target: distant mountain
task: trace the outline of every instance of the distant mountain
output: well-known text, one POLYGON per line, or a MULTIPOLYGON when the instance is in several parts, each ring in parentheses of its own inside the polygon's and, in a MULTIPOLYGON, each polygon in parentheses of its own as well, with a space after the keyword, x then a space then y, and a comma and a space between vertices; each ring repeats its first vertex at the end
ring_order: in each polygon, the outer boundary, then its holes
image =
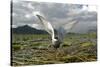
POLYGON ((12 33, 19 34, 47 34, 47 32, 43 30, 39 30, 31 27, 27 25, 23 25, 25 26, 21 26, 16 28, 12 28, 12 33))
MULTIPOLYGON (((49 34, 47 32, 43 30, 39 30, 31 27, 27 25, 23 25, 25 26, 20 26, 16 28, 12 28, 12 33, 17 34, 49 34)), ((85 33, 97 32, 97 28, 92 28, 94 29, 90 29, 85 33)), ((57 31, 55 29, 55 34, 57 34, 57 31)), ((73 33, 75 33, 74 31, 73 33)), ((69 33, 70 33, 70 32, 69 31, 69 33)))
POLYGON ((97 34, 97 29, 96 28, 88 30, 88 33, 96 32, 97 34))

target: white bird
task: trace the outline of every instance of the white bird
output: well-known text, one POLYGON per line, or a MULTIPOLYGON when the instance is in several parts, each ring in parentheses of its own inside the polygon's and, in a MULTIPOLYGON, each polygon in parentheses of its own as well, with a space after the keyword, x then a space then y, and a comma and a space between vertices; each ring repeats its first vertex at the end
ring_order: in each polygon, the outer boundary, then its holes
MULTIPOLYGON (((55 35, 54 29, 50 22, 46 21, 44 16, 42 15, 38 12, 34 12, 34 15, 38 17, 40 21, 43 25, 45 29, 45 31, 46 31, 50 34, 52 39, 52 43, 53 47, 57 49, 58 48, 60 47, 61 42, 62 42, 64 37, 65 31, 63 27, 59 27, 57 31, 57 35, 55 35)), ((67 24, 66 25, 66 29, 68 30, 72 28, 76 23, 77 22, 72 22, 67 24)))

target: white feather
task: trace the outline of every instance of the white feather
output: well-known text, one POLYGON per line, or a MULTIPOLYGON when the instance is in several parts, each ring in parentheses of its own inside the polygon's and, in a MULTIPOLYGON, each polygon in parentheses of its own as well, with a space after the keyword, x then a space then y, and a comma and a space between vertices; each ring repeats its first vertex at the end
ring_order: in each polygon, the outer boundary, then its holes
POLYGON ((57 29, 57 33, 58 39, 62 42, 64 38, 66 33, 70 32, 70 30, 74 28, 74 26, 79 22, 77 21, 72 21, 70 22, 65 24, 61 26, 57 29))
POLYGON ((46 21, 44 17, 42 15, 41 16, 39 12, 35 12, 34 15, 38 17, 43 25, 46 31, 51 35, 53 41, 55 39, 54 30, 50 22, 46 21))
POLYGON ((56 34, 58 38, 58 39, 59 40, 55 39, 55 35, 54 30, 50 22, 46 21, 44 16, 39 13, 40 12, 35 12, 34 15, 38 17, 43 25, 46 31, 51 35, 52 39, 52 43, 54 44, 58 41, 62 42, 64 38, 64 36, 66 33, 65 34, 66 30, 69 30, 73 28, 77 23, 77 21, 73 21, 69 23, 65 24, 64 23, 64 27, 59 27, 57 30, 57 34, 56 34))
POLYGON ((73 20, 75 21, 71 21, 68 23, 64 24, 64 29, 68 32, 70 32, 71 28, 72 30, 78 22, 79 21, 73 20))

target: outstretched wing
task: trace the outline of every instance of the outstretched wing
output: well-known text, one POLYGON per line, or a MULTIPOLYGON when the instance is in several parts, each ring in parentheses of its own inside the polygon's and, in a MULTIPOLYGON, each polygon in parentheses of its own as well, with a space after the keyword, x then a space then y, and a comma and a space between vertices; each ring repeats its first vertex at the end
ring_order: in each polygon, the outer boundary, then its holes
POLYGON ((68 32, 75 27, 75 25, 79 22, 77 21, 70 21, 69 23, 65 24, 64 25, 64 29, 68 32))
POLYGON ((74 29, 74 26, 79 22, 77 21, 74 21, 70 22, 61 26, 57 29, 57 35, 58 39, 62 42, 66 33, 68 33, 73 27, 74 29))
POLYGON ((46 21, 44 17, 40 15, 37 14, 36 16, 37 16, 43 25, 45 29, 52 37, 53 39, 54 37, 54 30, 51 24, 49 23, 51 22, 46 21))

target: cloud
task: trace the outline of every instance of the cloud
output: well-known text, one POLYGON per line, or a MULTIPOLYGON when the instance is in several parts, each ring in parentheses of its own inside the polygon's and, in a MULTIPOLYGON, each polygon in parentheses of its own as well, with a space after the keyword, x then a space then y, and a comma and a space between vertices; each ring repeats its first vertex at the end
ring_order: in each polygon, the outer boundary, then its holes
POLYGON ((78 23, 77 27, 75 27, 74 31, 79 30, 77 31, 82 30, 80 31, 84 30, 82 29, 87 30, 91 28, 89 27, 93 27, 97 25, 97 7, 93 5, 89 5, 75 4, 69 4, 53 3, 40 2, 28 1, 20 1, 14 0, 15 2, 13 4, 13 9, 12 7, 13 11, 12 13, 13 19, 12 17, 13 21, 13 25, 19 26, 27 24, 27 25, 31 25, 31 26, 39 29, 43 27, 42 25, 41 27, 41 23, 39 23, 40 21, 32 14, 37 11, 38 11, 42 13, 46 18, 46 20, 48 20, 52 24, 54 28, 61 26, 66 23, 69 22, 74 19, 74 20, 78 20, 79 21, 79 25, 78 23), (40 26, 40 27, 38 26, 39 24, 40 26))
POLYGON ((97 12, 97 7, 94 5, 83 5, 82 10, 92 12, 97 12))
POLYGON ((17 28, 19 26, 15 25, 12 25, 13 28, 17 28))
POLYGON ((27 14, 25 15, 26 19, 30 19, 31 15, 29 14, 27 14))
POLYGON ((28 24, 29 26, 37 29, 44 29, 42 25, 38 24, 28 24))

